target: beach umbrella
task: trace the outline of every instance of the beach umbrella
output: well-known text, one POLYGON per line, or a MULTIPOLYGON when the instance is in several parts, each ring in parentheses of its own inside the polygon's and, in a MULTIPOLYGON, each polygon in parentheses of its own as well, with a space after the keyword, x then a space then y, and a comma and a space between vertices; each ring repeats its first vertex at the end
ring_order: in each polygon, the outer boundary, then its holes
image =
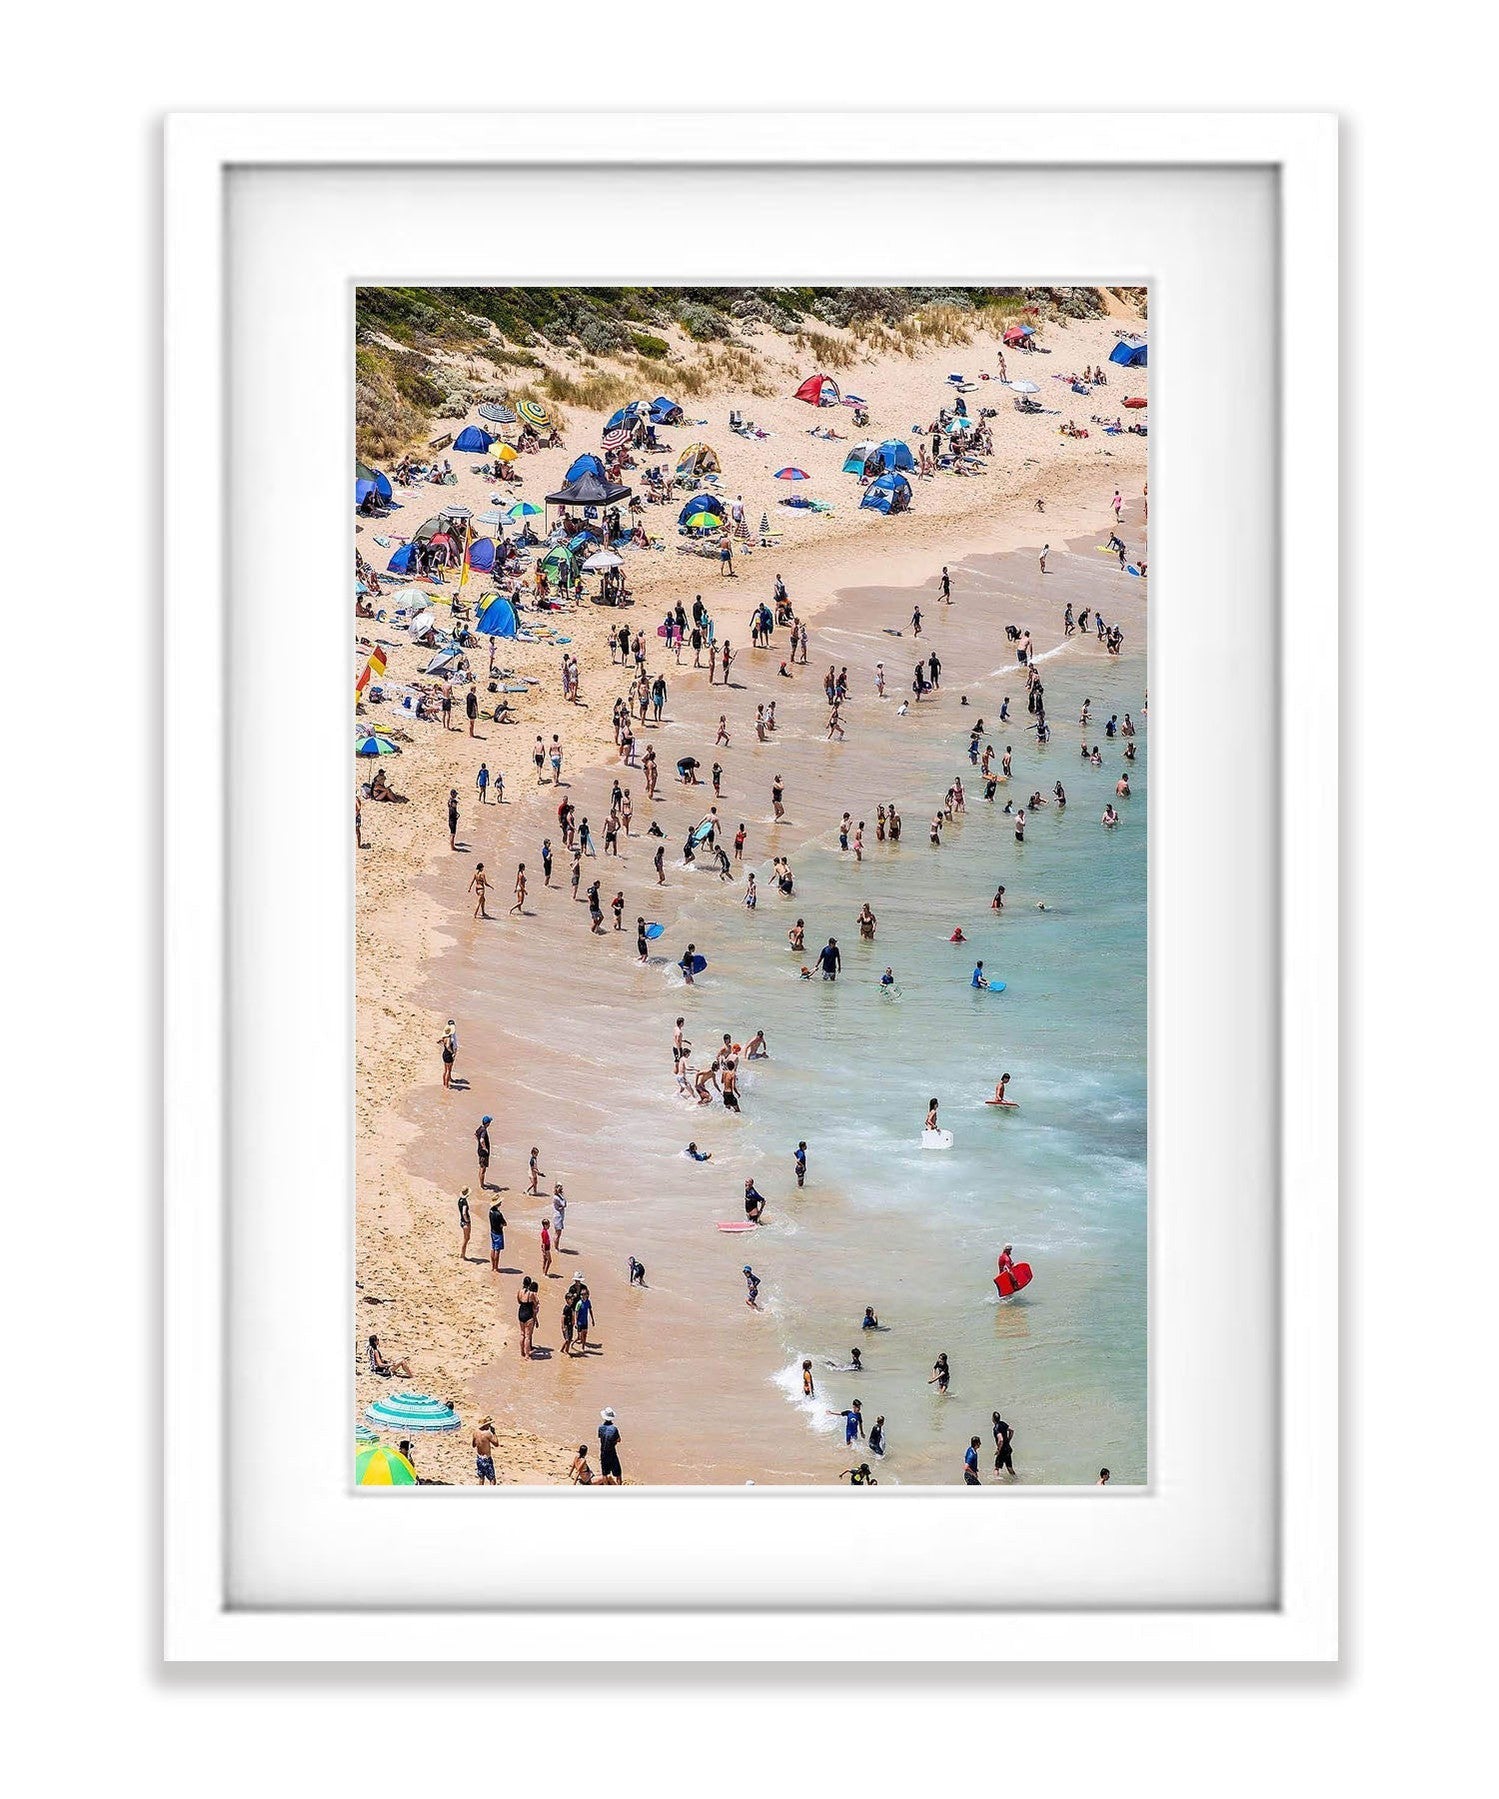
POLYGON ((505 463, 513 462, 518 459, 518 453, 514 447, 507 443, 498 443, 493 452, 494 460, 505 463))
POLYGON ((602 448, 610 451, 623 447, 629 443, 630 435, 627 430, 620 428, 610 431, 605 431, 602 438, 602 448))
POLYGON ((793 467, 788 466, 776 472, 774 479, 796 482, 803 481, 811 478, 806 471, 793 467))
POLYGON ((461 506, 444 508, 442 516, 446 519, 459 522, 467 521, 473 517, 471 509, 461 506))
POLYGON ((429 609, 423 609, 410 620, 407 625, 408 632, 414 637, 419 637, 435 624, 435 614, 429 609))
POLYGON ((478 406, 477 411, 479 416, 492 423, 503 425, 512 425, 517 422, 516 415, 508 406, 494 402, 487 402, 478 406))
POLYGON ((414 1486, 418 1484, 416 1472, 411 1462, 396 1449, 378 1443, 359 1449, 356 1454, 355 1465, 356 1484, 374 1486, 414 1486))
POLYGON ((525 399, 517 402, 516 411, 520 419, 538 429, 549 429, 552 424, 552 417, 545 405, 533 400, 525 399))
POLYGON ((427 1395, 409 1392, 390 1394, 366 1407, 365 1417, 375 1426, 392 1431, 443 1431, 457 1429, 461 1421, 452 1407, 427 1395))
POLYGON ((601 550, 588 558, 582 565, 584 572, 597 572, 622 566, 623 558, 611 550, 601 550))
POLYGON ((400 753, 400 746, 381 732, 364 727, 356 727, 355 755, 370 758, 400 753))
POLYGON ((476 516, 475 524, 484 525, 502 529, 506 515, 498 509, 492 509, 476 516))
POLYGON ((541 515, 543 511, 542 507, 528 500, 518 500, 508 510, 507 516, 510 520, 515 521, 541 515))
POLYGON ((683 522, 690 529, 705 529, 721 527, 724 521, 722 513, 705 507, 698 507, 689 511, 683 522))
POLYGON ((863 407, 869 404, 866 400, 854 394, 843 394, 841 404, 853 407, 863 407))
POLYGON ((1021 380, 1010 384, 1014 391, 1023 394, 1034 394, 1040 391, 1039 384, 1028 380, 1021 380))

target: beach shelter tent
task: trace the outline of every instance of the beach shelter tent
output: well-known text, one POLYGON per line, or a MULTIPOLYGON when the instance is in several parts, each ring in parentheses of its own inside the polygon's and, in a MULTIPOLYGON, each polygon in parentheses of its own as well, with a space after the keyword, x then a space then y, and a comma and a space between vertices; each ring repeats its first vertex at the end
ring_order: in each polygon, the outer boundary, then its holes
POLYGON ((711 472, 719 472, 721 468, 720 459, 712 447, 702 443, 694 443, 682 452, 678 459, 677 472, 679 476, 697 476, 711 472))
POLYGON ((1122 340, 1116 344, 1108 359, 1113 363, 1128 367, 1147 367, 1147 344, 1143 342, 1133 343, 1122 340))
POLYGON ((463 661, 463 653, 455 648, 439 649, 422 671, 426 675, 449 675, 457 673, 460 669, 463 661))
POLYGON ((387 571, 398 574, 406 574, 411 572, 418 566, 416 546, 409 542, 397 549, 388 560, 387 571))
POLYGON ((356 1484, 378 1486, 415 1486, 419 1482, 413 1465, 407 1458, 394 1448, 376 1443, 357 1449, 355 1463, 356 1484))
POLYGON ((590 453, 584 453, 575 459, 566 471, 564 477, 564 485, 574 482, 583 474, 594 474, 602 479, 605 475, 604 465, 599 457, 590 453))
POLYGON ((357 493, 357 485, 362 482, 368 482, 378 491, 382 499, 388 501, 393 498, 392 486, 387 476, 382 472, 356 461, 355 466, 356 490, 356 500, 360 497, 357 493))
POLYGON ((538 430, 546 431, 551 429, 553 424, 552 416, 543 403, 524 398, 516 403, 515 410, 520 420, 538 430))
POLYGON ((661 395, 651 402, 649 413, 650 420, 653 424, 668 425, 680 423, 682 419, 682 408, 667 396, 661 395))
POLYGON ((910 484, 902 474, 887 471, 871 483, 861 499, 861 508, 873 509, 885 514, 905 510, 910 504, 911 493, 910 484))
POLYGON ((454 451, 458 453, 473 453, 488 454, 494 440, 493 436, 479 426, 470 425, 460 432, 453 444, 454 451))
POLYGON ((604 427, 606 431, 627 428, 633 425, 638 418, 648 417, 650 413, 650 402, 639 398, 618 409, 607 419, 604 427))
POLYGON ((879 445, 877 453, 882 470, 888 472, 909 469, 915 467, 915 460, 909 446, 902 440, 887 440, 879 445))
POLYGON ((478 619, 476 628, 479 633, 498 638, 516 638, 518 629, 517 618, 512 602, 503 597, 498 597, 490 602, 478 619))
POLYGON ((627 498, 631 491, 629 487, 608 482, 600 474, 586 473, 566 483, 557 491, 545 496, 547 504, 568 507, 608 505, 627 498))
POLYGON ((468 566, 477 573, 488 573, 493 569, 495 562, 495 545, 491 539, 481 538, 470 543, 467 553, 468 566))
POLYGON ((712 494, 694 495, 688 500, 679 513, 679 524, 691 528, 708 528, 704 521, 694 525, 693 520, 705 521, 709 517, 718 525, 722 525, 725 513, 725 502, 720 496, 712 494))
POLYGON ((814 374, 806 379, 795 391, 795 397, 815 406, 832 405, 838 404, 840 397, 838 386, 831 378, 821 374, 814 374))
POLYGON ((872 440, 862 440, 852 445, 844 461, 842 472, 849 473, 863 474, 866 462, 878 447, 872 440))

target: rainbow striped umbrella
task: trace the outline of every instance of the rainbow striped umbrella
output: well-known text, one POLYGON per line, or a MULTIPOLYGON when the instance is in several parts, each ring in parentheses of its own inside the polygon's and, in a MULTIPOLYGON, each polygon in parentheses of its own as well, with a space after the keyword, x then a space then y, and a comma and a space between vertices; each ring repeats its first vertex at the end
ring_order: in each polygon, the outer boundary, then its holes
POLYGON ((517 402, 515 409, 519 418, 539 429, 549 429, 552 423, 551 415, 545 406, 533 400, 524 399, 517 402))
POLYGON ((394 1448, 379 1443, 357 1451, 355 1462, 355 1484, 375 1486, 414 1486, 418 1484, 416 1472, 411 1462, 394 1448))

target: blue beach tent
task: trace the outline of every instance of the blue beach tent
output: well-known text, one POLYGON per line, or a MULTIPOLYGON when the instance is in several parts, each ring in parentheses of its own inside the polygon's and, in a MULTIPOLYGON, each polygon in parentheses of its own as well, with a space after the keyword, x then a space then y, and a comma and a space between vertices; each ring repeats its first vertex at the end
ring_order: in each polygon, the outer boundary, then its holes
POLYGON ((692 496, 679 512, 679 525, 686 526, 691 515, 707 511, 715 514, 722 520, 725 510, 725 503, 721 497, 710 493, 705 493, 692 496))
POLYGON ((590 453, 584 453, 577 458, 566 471, 562 485, 567 486, 585 473, 591 473, 602 479, 605 475, 604 465, 598 457, 590 453))
POLYGON ((487 573, 493 569, 495 562, 495 546, 492 540, 480 537, 470 544, 467 553, 468 566, 476 572, 487 573))
POLYGON ((604 428, 606 432, 632 425, 636 418, 649 410, 646 402, 637 400, 615 411, 607 420, 604 428))
POLYGON ((887 440, 879 445, 878 453, 884 473, 914 468, 915 460, 909 447, 903 440, 887 440))
POLYGON ((906 509, 910 505, 911 491, 909 482, 899 473, 888 472, 879 476, 866 490, 860 503, 862 509, 873 509, 888 514, 906 509))
POLYGON ((387 572, 406 575, 418 566, 416 546, 409 542, 397 549, 391 556, 387 564, 387 572))
POLYGON ((679 422, 681 414, 681 407, 667 396, 660 395, 653 400, 650 407, 650 421, 654 424, 667 424, 679 422))
POLYGON ((487 454, 495 439, 480 427, 471 425, 465 428, 454 441, 453 448, 455 452, 487 454))
POLYGON ((477 629, 479 633, 499 638, 515 638, 517 634, 517 620, 514 608, 508 599, 498 597, 490 602, 477 622, 477 629))
POLYGON ((1109 360, 1113 363, 1128 367, 1147 367, 1147 344, 1143 342, 1132 343, 1121 340, 1110 354, 1109 360))

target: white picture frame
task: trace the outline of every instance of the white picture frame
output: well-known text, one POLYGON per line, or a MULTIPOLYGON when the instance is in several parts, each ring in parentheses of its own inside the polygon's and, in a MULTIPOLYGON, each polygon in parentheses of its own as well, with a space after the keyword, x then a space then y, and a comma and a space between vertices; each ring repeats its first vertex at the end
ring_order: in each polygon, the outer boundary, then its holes
MULTIPOLYGON (((1328 115, 738 115, 733 132, 691 114, 375 115, 203 114, 169 120, 166 167, 166 693, 220 685, 232 698, 224 721, 168 717, 166 750, 165 1653, 172 1660, 569 1660, 586 1634, 590 1660, 1326 1661, 1336 1658, 1338 1609, 1337 816, 1337 127, 1328 115), (249 439, 235 436, 229 321, 235 265, 226 197, 247 172, 423 171, 459 181, 492 171, 544 171, 559 183, 628 170, 643 189, 655 176, 710 168, 725 180, 797 169, 808 193, 840 171, 879 177, 892 166, 950 180, 975 170, 1161 172, 1213 169, 1266 172, 1273 185, 1277 363, 1261 376, 1277 441, 1278 489, 1270 503, 1280 627, 1278 795, 1294 770, 1295 804, 1270 804, 1279 846, 1279 915, 1266 929, 1279 967, 1261 997, 1278 1039, 1278 1080, 1260 1132, 1277 1189, 1273 1582, 1243 1599, 1169 1597, 1098 1604, 1042 1566, 1025 1604, 966 1606, 947 1583, 882 1604, 877 1585, 851 1621, 831 1605, 651 1602, 649 1585, 611 1595, 569 1578, 559 1605, 516 1591, 497 1630, 495 1600, 408 1597, 363 1608, 320 1587, 311 1570, 329 1564, 332 1536, 306 1503, 306 1566, 285 1534, 286 1584, 270 1598, 237 1581, 238 1558, 261 1542, 274 1494, 249 1494, 228 1479, 236 1334, 232 1283, 250 1277, 248 1239, 231 1226, 230 1191, 248 1142, 245 1117, 267 1041, 229 995, 246 937, 232 927, 230 816, 237 751, 233 696, 247 680, 230 611, 233 461, 249 439)), ((650 1573, 649 1518, 659 1518, 675 1555, 709 1552, 699 1510, 742 1497, 622 1494, 594 1550, 604 1568, 628 1556, 650 1573)), ((872 1554, 928 1496, 894 1494, 857 1527, 872 1554)), ((1173 1503, 1167 1480, 1089 1521, 1090 1532, 1128 1531, 1131 1508, 1173 1503)), ((797 1531, 816 1530, 821 1492, 798 1500, 797 1531)), ((514 1489, 504 1499, 545 1506, 568 1495, 514 1489)), ((660 283, 698 272, 653 265, 648 243, 639 252, 660 283)), ((253 1315, 260 1335, 281 1328, 271 1305, 253 1315)), ((1236 1521, 1220 1516, 1213 1545, 1232 1544, 1236 1521)), ((475 250, 467 279, 499 277, 475 250)), ((1169 374, 1152 414, 1170 420, 1169 374)), ((383 268, 353 266, 352 277, 391 278, 383 268)), ((1162 580, 1164 545, 1154 544, 1154 585, 1162 580)), ((342 493, 347 455, 330 475, 342 493)), ((433 1494, 438 1507, 476 1498, 433 1494)), ((1084 1507, 1090 1494, 1048 1502, 1084 1507)))

